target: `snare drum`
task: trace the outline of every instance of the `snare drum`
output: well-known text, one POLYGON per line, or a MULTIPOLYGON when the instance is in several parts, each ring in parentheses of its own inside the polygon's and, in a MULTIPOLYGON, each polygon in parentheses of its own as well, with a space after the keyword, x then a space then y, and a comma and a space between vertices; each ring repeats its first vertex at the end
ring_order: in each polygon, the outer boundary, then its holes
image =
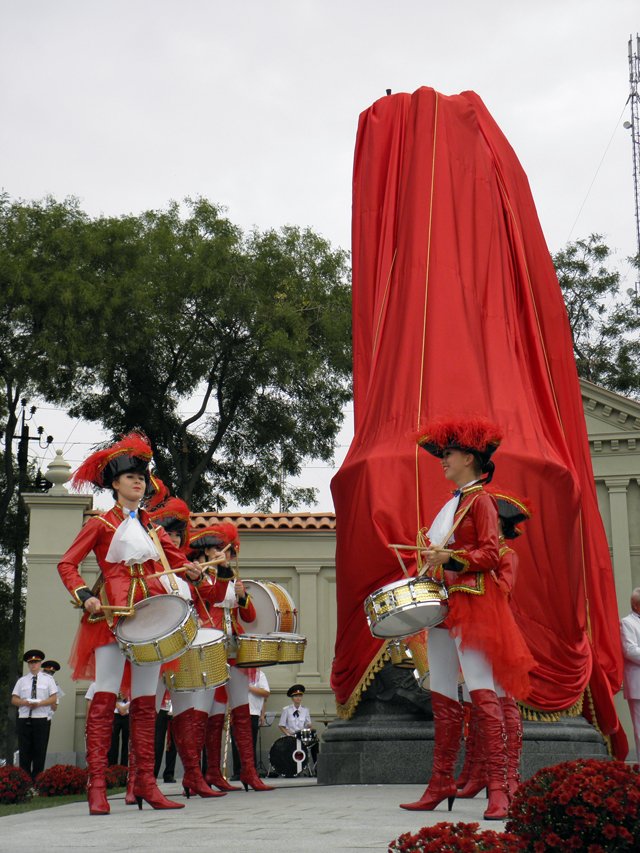
POLYGON ((115 631, 116 642, 132 663, 139 665, 152 665, 169 662, 181 656, 189 649, 195 638, 198 630, 197 617, 193 606, 181 597, 173 595, 157 595, 142 600, 135 604, 133 615, 124 617, 118 620, 115 631))
POLYGON ((278 664, 279 641, 276 637, 260 634, 243 634, 234 637, 235 652, 233 654, 237 666, 241 668, 264 667, 278 664))
POLYGON ((375 591, 365 599, 364 608, 372 635, 381 638, 402 638, 439 624, 445 619, 448 612, 447 600, 448 596, 445 585, 428 578, 408 578, 388 584, 375 591))
POLYGON ((203 628, 198 631, 194 642, 191 646, 180 658, 180 666, 177 672, 165 672, 163 677, 167 688, 177 691, 192 691, 216 687, 226 683, 229 678, 229 667, 227 663, 227 658, 224 632, 215 629, 203 628))
POLYGON ((292 598, 284 587, 276 583, 268 581, 244 580, 244 585, 251 598, 256 611, 256 617, 254 621, 249 623, 243 621, 239 613, 237 618, 245 630, 265 634, 276 632, 297 632, 297 611, 292 598))
POLYGON ((304 653, 307 642, 306 638, 298 634, 277 632, 270 636, 279 639, 278 656, 278 664, 300 663, 304 663, 304 653))

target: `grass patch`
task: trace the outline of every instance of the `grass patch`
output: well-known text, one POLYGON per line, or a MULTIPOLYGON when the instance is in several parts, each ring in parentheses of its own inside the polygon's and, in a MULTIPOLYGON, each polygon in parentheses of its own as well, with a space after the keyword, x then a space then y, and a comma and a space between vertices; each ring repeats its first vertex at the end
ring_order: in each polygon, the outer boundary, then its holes
MULTIPOLYGON (((87 800, 86 794, 45 797, 35 795, 29 800, 25 802, 16 804, 0 804, 0 818, 6 816, 25 813, 37 810, 55 807, 72 803, 83 802, 87 800)), ((125 787, 111 789, 107 792, 108 796, 116 795, 125 791, 125 787)))

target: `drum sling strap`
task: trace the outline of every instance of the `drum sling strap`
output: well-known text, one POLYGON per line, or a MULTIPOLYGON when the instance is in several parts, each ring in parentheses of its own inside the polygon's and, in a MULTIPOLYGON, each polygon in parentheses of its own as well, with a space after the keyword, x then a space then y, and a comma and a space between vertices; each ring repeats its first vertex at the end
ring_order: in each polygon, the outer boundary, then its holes
POLYGON ((175 579, 163 548, 157 533, 153 526, 149 525, 147 532, 154 543, 158 551, 163 569, 167 576, 171 587, 174 592, 178 592, 178 585, 175 579))

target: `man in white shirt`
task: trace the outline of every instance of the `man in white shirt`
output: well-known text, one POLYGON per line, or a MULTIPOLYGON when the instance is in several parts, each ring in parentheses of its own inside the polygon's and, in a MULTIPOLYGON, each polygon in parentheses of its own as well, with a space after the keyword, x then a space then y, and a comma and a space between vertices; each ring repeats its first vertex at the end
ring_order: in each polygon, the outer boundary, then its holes
POLYGON ((309 710, 301 705, 305 689, 304 685, 299 684, 294 684, 287 692, 287 696, 292 699, 292 704, 285 707, 282 712, 279 724, 280 731, 285 735, 290 736, 294 736, 303 729, 310 729, 312 726, 310 714, 309 710))
POLYGON ((640 761, 640 586, 632 590, 631 601, 632 612, 621 620, 620 626, 624 665, 624 672, 623 681, 624 695, 628 702, 633 725, 636 751, 636 761, 640 761))
POLYGON ((29 668, 29 674, 19 678, 12 692, 11 703, 18 708, 18 716, 17 727, 20 767, 34 779, 44 768, 50 728, 49 708, 57 706, 57 688, 52 676, 40 671, 45 655, 41 650, 33 649, 26 652, 23 657, 29 668))
POLYGON ((65 693, 57 683, 55 674, 61 669, 60 664, 54 660, 47 660, 42 663, 41 671, 51 676, 56 684, 57 692, 57 697, 56 706, 49 706, 49 719, 52 721, 59 702, 64 697, 65 693))

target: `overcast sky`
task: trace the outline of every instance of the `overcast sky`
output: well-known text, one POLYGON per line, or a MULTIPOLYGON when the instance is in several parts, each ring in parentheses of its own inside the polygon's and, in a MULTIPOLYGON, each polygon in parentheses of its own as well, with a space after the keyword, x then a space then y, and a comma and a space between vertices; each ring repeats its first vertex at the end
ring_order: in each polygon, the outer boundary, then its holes
MULTIPOLYGON (((630 136, 622 123, 629 118, 627 39, 640 30, 639 0, 461 0, 457 2, 354 0, 93 0, 0 0, 0 186, 14 198, 77 195, 88 214, 121 214, 165 206, 168 200, 200 195, 227 206, 229 218, 243 227, 310 226, 341 247, 349 248, 352 158, 358 114, 388 89, 410 92, 424 84, 450 95, 471 88, 481 96, 516 151, 529 178, 550 251, 593 232, 603 233, 621 265, 627 288, 635 277, 623 260, 636 252, 630 136)), ((36 417, 57 440, 74 466, 99 434, 94 427, 71 423, 44 409, 36 417)), ((318 509, 330 509, 329 472, 306 468, 304 484, 322 486, 318 509)), ((348 427, 340 444, 349 443, 348 427)))

